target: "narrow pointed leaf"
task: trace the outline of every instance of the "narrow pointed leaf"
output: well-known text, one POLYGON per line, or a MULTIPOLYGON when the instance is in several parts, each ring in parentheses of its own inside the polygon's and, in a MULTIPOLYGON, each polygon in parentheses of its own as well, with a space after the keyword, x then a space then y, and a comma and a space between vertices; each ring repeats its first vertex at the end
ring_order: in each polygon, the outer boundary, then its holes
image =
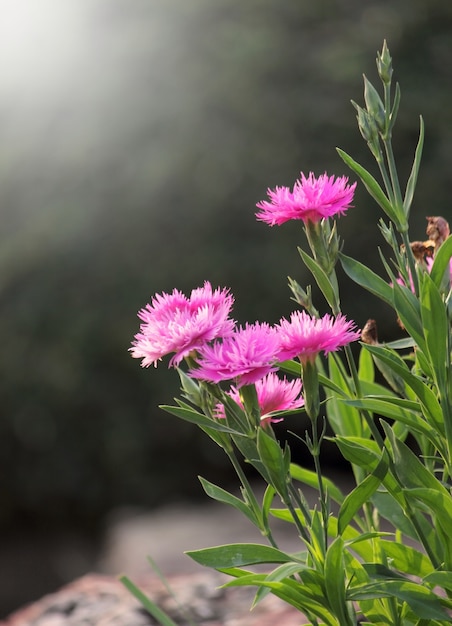
POLYGON ((429 355, 437 383, 440 390, 444 390, 446 385, 448 362, 448 356, 449 348, 448 343, 449 325, 446 308, 439 291, 435 284, 427 273, 423 278, 421 289, 421 311, 422 321, 426 343, 426 350, 429 355))
POLYGON ((346 153, 337 147, 337 152, 346 164, 349 167, 358 175, 369 193, 394 223, 398 225, 399 223, 398 217, 389 200, 374 177, 363 167, 355 161, 346 153))
POLYGON ((369 475, 354 489, 346 497, 342 505, 338 515, 338 531, 341 536, 344 531, 362 506, 369 501, 371 497, 379 487, 388 470, 388 461, 386 452, 384 451, 379 463, 373 472, 369 475))
POLYGON ((438 288, 441 288, 445 275, 448 283, 450 278, 450 262, 452 254, 452 236, 449 236, 440 247, 436 253, 433 265, 431 269, 430 276, 438 288))
POLYGON ((185 552, 188 556, 201 565, 217 569, 221 568, 240 567, 253 564, 284 563, 294 561, 293 557, 273 547, 259 544, 237 543, 239 544, 229 544, 208 548, 185 552))
POLYGON ((374 272, 358 261, 341 253, 339 253, 341 264, 345 272, 353 281, 366 289, 384 301, 392 307, 393 305, 393 291, 390 285, 374 272))
POLYGON ((415 156, 411 172, 407 183, 405 195, 403 203, 406 218, 408 219, 411 206, 417 182, 418 175, 422 154, 424 139, 424 125, 422 116, 420 116, 420 127, 419 138, 415 153, 415 156))
POLYGON ((316 261, 312 258, 300 248, 298 250, 303 261, 314 277, 314 278, 328 303, 330 307, 335 308, 337 302, 338 296, 327 275, 322 268, 318 265, 316 261))
POLYGON ((197 424, 200 427, 222 432, 231 433, 231 434, 237 432, 227 426, 224 420, 214 420, 198 412, 193 409, 182 406, 161 405, 158 407, 173 415, 191 423, 197 424))
POLYGON ((201 477, 198 477, 204 490, 208 496, 217 501, 230 505, 237 509, 247 517, 254 524, 256 524, 256 515, 249 505, 247 505, 244 501, 223 489, 201 477))

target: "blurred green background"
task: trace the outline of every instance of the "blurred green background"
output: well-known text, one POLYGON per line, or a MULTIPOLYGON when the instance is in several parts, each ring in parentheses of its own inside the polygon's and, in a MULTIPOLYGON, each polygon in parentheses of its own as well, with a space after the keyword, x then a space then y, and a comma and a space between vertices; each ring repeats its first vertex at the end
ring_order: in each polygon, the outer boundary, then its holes
MULTIPOLYGON (((310 281, 295 248, 305 242, 300 222, 272 229, 254 220, 255 202, 265 198, 267 186, 292 185, 300 171, 350 175, 334 149, 338 145, 366 166, 375 168, 357 128, 351 99, 363 104, 362 73, 378 86, 374 59, 385 37, 394 60, 395 78, 401 83, 402 101, 394 139, 402 180, 406 180, 417 139, 420 113, 426 122, 425 154, 413 211, 412 239, 423 239, 427 214, 450 216, 450 168, 452 148, 452 3, 448 0, 185 0, 40 0, 3 0, 0 6, 0 412, 0 528, 77 526, 93 533, 102 525, 106 512, 121 504, 152 506, 182 497, 203 497, 196 474, 225 482, 232 476, 220 453, 197 430, 158 410, 158 403, 169 403, 178 391, 177 376, 163 365, 146 371, 127 352, 138 325, 136 313, 156 291, 189 290, 204 282, 230 287, 236 298, 235 316, 240 322, 260 320, 274 322, 294 308, 287 285, 287 274, 304 286, 310 281)), ((383 244, 376 225, 381 213, 360 187, 352 210, 338 222, 346 253, 381 269, 375 247, 383 244)), ((343 309, 360 326, 375 316, 383 340, 399 333, 391 313, 343 278, 343 309)))

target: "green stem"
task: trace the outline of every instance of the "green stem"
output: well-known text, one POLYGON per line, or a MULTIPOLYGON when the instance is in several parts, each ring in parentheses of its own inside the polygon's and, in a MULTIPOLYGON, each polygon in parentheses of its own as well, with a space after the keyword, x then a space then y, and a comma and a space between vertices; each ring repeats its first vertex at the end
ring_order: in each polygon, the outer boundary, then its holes
MULTIPOLYGON (((256 498, 253 490, 242 468, 233 451, 225 450, 228 456, 240 481, 246 496, 248 502, 254 511, 256 519, 261 521, 262 517, 262 510, 256 498)), ((270 528, 262 523, 259 524, 259 529, 273 547, 278 548, 278 546, 273 536, 270 528)))

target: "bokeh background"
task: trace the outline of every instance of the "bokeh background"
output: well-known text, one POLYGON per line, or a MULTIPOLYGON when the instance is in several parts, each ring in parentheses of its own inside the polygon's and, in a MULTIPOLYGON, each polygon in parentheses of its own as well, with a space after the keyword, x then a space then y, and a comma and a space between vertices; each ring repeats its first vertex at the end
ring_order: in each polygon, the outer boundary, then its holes
MULTIPOLYGON (((413 212, 412 239, 423 239, 427 214, 450 216, 450 169, 452 149, 452 2, 446 0, 70 0, 0 0, 0 561, 14 538, 60 537, 62 530, 97 544, 109 512, 124 504, 152 508, 171 500, 204 498, 196 476, 200 473, 217 482, 232 480, 230 470, 218 451, 199 431, 158 410, 158 404, 169 403, 178 391, 177 377, 163 366, 145 371, 127 352, 138 325, 136 313, 154 293, 178 288, 187 292, 207 281, 230 288, 236 297, 235 316, 239 321, 276 321, 294 308, 287 285, 287 274, 304 286, 311 281, 295 248, 305 242, 300 223, 271 228, 254 220, 255 202, 265 198, 267 186, 292 185, 300 171, 350 175, 334 149, 338 145, 366 166, 375 168, 357 128, 352 99, 362 104, 362 73, 378 86, 374 57, 386 37, 395 65, 395 79, 401 83, 402 99, 394 140, 402 181, 409 174, 421 113, 427 125, 424 158, 413 212)), ((375 246, 384 244, 376 226, 381 213, 360 187, 352 210, 339 222, 345 252, 382 271, 375 246)), ((343 277, 343 310, 360 325, 375 316, 384 340, 400 332, 390 313, 343 277)), ((3 614, 24 598, 10 593, 0 599, 3 614)))

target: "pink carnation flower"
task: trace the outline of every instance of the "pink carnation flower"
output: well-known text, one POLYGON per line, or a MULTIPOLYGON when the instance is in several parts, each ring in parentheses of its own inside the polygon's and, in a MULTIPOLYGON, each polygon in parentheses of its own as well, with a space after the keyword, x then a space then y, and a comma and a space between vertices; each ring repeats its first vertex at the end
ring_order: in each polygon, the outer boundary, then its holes
POLYGON ((270 201, 261 201, 256 206, 261 210, 255 214, 258 219, 270 225, 280 225, 292 219, 301 220, 305 223, 309 221, 315 223, 324 218, 331 217, 337 214, 343 214, 351 205, 356 185, 356 183, 347 186, 348 178, 344 176, 336 178, 333 176, 329 177, 326 173, 316 178, 311 171, 307 178, 301 172, 301 178, 296 181, 292 191, 287 187, 277 187, 273 190, 268 188, 267 192, 270 201))
POLYGON ((151 303, 139 311, 138 316, 143 322, 140 326, 140 332, 136 334, 130 350, 133 357, 142 359, 142 366, 157 365, 157 361, 171 353, 175 353, 170 361, 169 366, 177 366, 192 350, 197 350, 206 342, 222 336, 229 335, 234 331, 235 321, 229 318, 234 299, 227 289, 218 288, 213 291, 210 283, 206 281, 203 287, 192 290, 189 298, 175 288, 171 294, 164 293, 155 295, 152 299, 151 303))
MULTIPOLYGON (((261 421, 268 420, 275 422, 281 421, 282 418, 275 418, 274 415, 282 411, 293 410, 300 408, 304 403, 304 399, 300 396, 302 386, 301 379, 287 380, 285 376, 282 380, 274 373, 270 373, 256 382, 256 390, 261 416, 261 421)), ((232 386, 228 394, 242 409, 244 408, 237 388, 232 386)), ((217 405, 215 414, 217 418, 225 418, 225 409, 222 403, 217 405)))
POLYGON ((360 331, 354 331, 355 325, 353 321, 347 321, 343 315, 339 315, 335 318, 327 314, 321 318, 313 318, 304 311, 296 311, 291 314, 290 321, 282 318, 276 327, 280 342, 280 360, 292 359, 298 357, 301 362, 309 360, 313 362, 321 350, 326 354, 330 352, 335 351, 360 337, 360 331))
POLYGON ((198 368, 190 371, 192 377, 215 383, 222 381, 234 379, 238 388, 246 384, 252 384, 270 372, 276 371, 276 364, 279 348, 279 341, 274 329, 269 324, 256 322, 255 324, 248 324, 236 330, 233 334, 211 344, 205 344, 199 351, 198 368))

